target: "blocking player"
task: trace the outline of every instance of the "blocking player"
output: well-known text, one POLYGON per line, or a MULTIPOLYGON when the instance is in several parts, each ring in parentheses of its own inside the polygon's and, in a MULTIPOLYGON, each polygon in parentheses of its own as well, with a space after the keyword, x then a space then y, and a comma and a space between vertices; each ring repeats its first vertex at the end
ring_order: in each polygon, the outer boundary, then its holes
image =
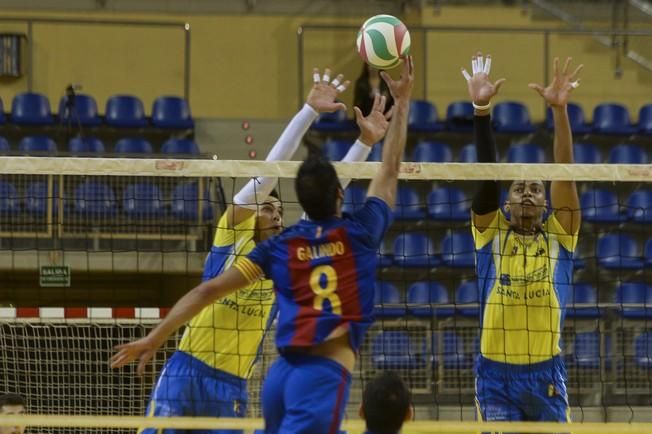
POLYGON ((256 246, 249 255, 215 278, 204 282, 181 298, 168 315, 147 337, 118 347, 119 351, 113 358, 113 366, 118 367, 139 358, 141 368, 150 360, 153 354, 176 329, 211 303, 265 277, 272 278, 279 305, 279 316, 275 342, 281 355, 268 372, 263 389, 263 410, 267 434, 284 433, 335 433, 340 425, 347 400, 356 353, 373 318, 373 298, 376 270, 376 252, 391 221, 401 157, 405 147, 409 104, 413 83, 412 58, 406 57, 399 81, 383 74, 395 101, 393 117, 386 136, 381 167, 370 183, 366 202, 361 209, 352 215, 341 215, 343 192, 334 168, 328 160, 314 152, 302 163, 295 180, 295 188, 300 203, 308 218, 256 246))
MULTIPOLYGON (((560 340, 566 304, 572 289, 573 255, 577 242, 581 218, 580 207, 575 183, 570 181, 552 181, 551 186, 552 212, 547 216, 546 185, 539 179, 526 179, 512 182, 504 206, 510 217, 506 217, 499 205, 499 186, 497 181, 482 181, 472 203, 472 229, 476 250, 476 264, 480 293, 481 315, 481 333, 480 354, 476 366, 476 401, 479 419, 486 421, 541 421, 570 422, 566 384, 566 372, 561 356, 560 340)), ((475 110, 474 122, 478 162, 496 162, 496 147, 491 128, 489 107, 504 80, 489 81, 491 58, 478 54, 472 58, 473 75, 462 69, 475 110)), ((570 72, 568 58, 560 70, 558 58, 554 60, 553 81, 546 87, 535 84, 528 85, 540 94, 552 109, 554 120, 554 162, 559 163, 573 163, 572 137, 566 108, 570 94, 579 84, 577 77, 583 65, 570 72)))
MULTIPOLYGON (((213 302, 192 318, 184 333, 178 349, 169 360, 160 375, 148 406, 148 416, 204 416, 245 417, 247 405, 247 380, 251 375, 264 336, 275 315, 274 296, 270 279, 254 282, 237 292, 213 302)), ((282 223, 282 206, 273 190, 278 179, 263 177, 248 182, 234 197, 234 205, 229 206, 218 223, 214 243, 205 263, 203 281, 218 275, 246 256, 260 242, 280 232, 282 223)), ((328 68, 322 76, 317 69, 313 71, 313 87, 303 108, 291 121, 267 157, 267 161, 289 160, 298 148, 303 136, 318 114, 344 108, 343 104, 334 101, 337 94, 344 91, 349 84, 340 74, 332 82, 328 68)), ((383 138, 387 130, 390 113, 383 115, 385 98, 378 96, 375 101, 371 113, 365 117, 356 109, 356 120, 361 132, 360 136, 342 161, 362 161, 366 159, 373 145, 383 138)), ((224 434, 236 432, 231 430, 211 432, 224 434)), ((166 434, 181 432, 176 430, 166 430, 166 434)), ((342 180, 344 187, 350 181, 342 180)))

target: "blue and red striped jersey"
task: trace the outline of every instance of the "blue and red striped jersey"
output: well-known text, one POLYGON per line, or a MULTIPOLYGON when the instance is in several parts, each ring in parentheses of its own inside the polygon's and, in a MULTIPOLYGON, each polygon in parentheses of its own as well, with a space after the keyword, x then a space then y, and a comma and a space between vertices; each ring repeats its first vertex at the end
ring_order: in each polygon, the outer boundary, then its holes
POLYGON ((373 321, 373 300, 376 277, 376 252, 392 219, 392 211, 386 203, 379 198, 369 197, 361 209, 355 213, 320 221, 303 220, 285 230, 279 235, 259 244, 247 257, 261 268, 267 277, 273 279, 279 310, 279 316, 276 334, 276 344, 279 350, 289 347, 305 347, 322 343, 337 328, 342 325, 348 326, 351 347, 357 351, 363 341, 365 333, 373 321))

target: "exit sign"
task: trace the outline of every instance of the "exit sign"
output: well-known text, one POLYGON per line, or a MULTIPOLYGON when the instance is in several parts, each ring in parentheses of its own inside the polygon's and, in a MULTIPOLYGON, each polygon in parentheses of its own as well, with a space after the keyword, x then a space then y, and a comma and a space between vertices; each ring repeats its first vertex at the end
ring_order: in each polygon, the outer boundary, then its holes
POLYGON ((71 270, 69 266, 40 266, 40 287, 70 287, 71 279, 71 270))

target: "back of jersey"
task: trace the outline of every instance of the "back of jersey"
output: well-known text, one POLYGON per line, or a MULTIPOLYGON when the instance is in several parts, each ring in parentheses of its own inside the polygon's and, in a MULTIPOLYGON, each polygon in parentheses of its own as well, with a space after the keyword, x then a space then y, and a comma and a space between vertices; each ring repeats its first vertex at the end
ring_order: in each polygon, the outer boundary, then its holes
POLYGON ((360 211, 353 215, 316 222, 304 220, 289 228, 280 235, 258 246, 249 257, 255 263, 273 280, 279 306, 279 319, 276 334, 277 348, 312 346, 323 342, 340 326, 348 327, 351 347, 356 351, 361 344, 365 333, 373 321, 373 303, 376 274, 376 252, 391 221, 391 210, 382 200, 370 197, 360 211))

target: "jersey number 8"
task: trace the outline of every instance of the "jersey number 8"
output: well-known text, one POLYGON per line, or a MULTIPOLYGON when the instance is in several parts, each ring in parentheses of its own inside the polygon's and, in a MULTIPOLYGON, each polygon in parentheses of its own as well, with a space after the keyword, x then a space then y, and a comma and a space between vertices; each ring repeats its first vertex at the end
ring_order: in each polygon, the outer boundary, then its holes
POLYGON ((325 300, 328 300, 331 306, 332 312, 338 315, 342 315, 341 306, 341 301, 339 297, 336 293, 338 280, 335 269, 329 265, 322 265, 313 269, 310 276, 310 286, 315 296, 313 303, 313 307, 318 310, 323 310, 323 304, 325 300), (322 286, 322 281, 325 281, 325 286, 322 286), (321 279, 323 275, 326 279, 321 279))

